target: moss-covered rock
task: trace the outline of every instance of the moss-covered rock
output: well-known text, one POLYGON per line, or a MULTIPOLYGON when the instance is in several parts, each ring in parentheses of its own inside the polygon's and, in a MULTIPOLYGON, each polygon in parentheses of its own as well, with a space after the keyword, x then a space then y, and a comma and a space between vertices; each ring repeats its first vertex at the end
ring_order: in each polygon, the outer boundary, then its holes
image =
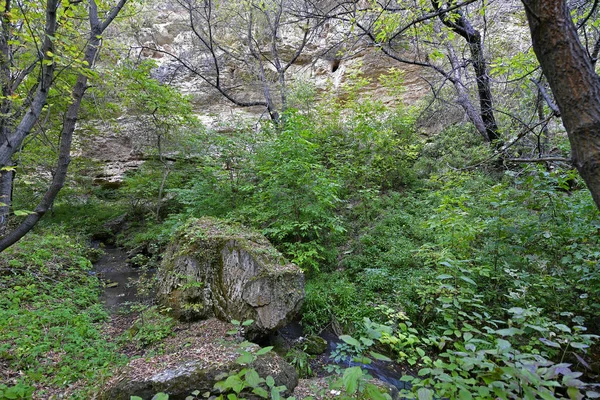
POLYGON ((327 349, 328 343, 324 338, 314 335, 306 337, 302 344, 305 349, 304 351, 308 354, 315 355, 319 355, 324 353, 327 349))
POLYGON ((299 309, 304 297, 304 277, 302 271, 295 265, 288 262, 261 234, 238 225, 230 224, 213 218, 191 219, 175 236, 164 257, 158 272, 158 300, 179 319, 190 320, 214 317, 227 321, 236 320, 252 320, 256 321, 246 330, 247 337, 255 338, 283 326, 292 319, 299 309))

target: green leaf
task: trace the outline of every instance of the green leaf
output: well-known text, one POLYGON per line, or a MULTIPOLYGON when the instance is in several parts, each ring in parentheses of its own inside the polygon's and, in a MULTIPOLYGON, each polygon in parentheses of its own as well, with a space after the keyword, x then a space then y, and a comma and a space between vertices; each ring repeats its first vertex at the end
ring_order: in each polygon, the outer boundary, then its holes
POLYGON ((522 334, 525 332, 517 328, 512 327, 510 328, 501 329, 494 331, 498 334, 502 336, 513 336, 517 334, 522 334))
POLYGON ((436 278, 440 280, 452 279, 453 277, 452 275, 444 274, 440 274, 442 275, 438 275, 436 278))
POLYGON ((238 326, 240 325, 240 321, 233 319, 232 321, 231 319, 231 323, 234 325, 238 326))
POLYGON ((255 354, 258 356, 260 356, 266 354, 272 350, 273 348, 273 346, 269 346, 262 348, 258 350, 255 354))
POLYGON ((478 284, 475 281, 470 278, 469 278, 465 276, 460 276, 459 278, 466 282, 476 286, 478 284))
POLYGON ((273 387, 275 384, 274 378, 273 377, 269 375, 268 377, 267 375, 266 382, 269 387, 273 387))
POLYGON ((242 323, 242 326, 249 326, 254 323, 254 320, 250 319, 245 321, 242 323))
POLYGON ((271 390, 271 400, 279 400, 281 399, 280 392, 276 387, 272 387, 271 390))
POLYGON ((130 400, 143 400, 143 398, 136 396, 130 396, 130 400))
POLYGON ((560 344, 557 343, 548 339, 544 338, 539 338, 539 341, 548 346, 556 348, 561 348, 560 344))
POLYGON ((580 397, 580 392, 578 388, 574 387, 570 387, 567 389, 567 393, 570 399, 574 400, 578 400, 580 397))
POLYGON ((258 387, 257 387, 253 389, 252 393, 253 393, 263 398, 267 399, 269 396, 269 395, 268 391, 262 388, 258 387))
POLYGON ((232 375, 227 378, 225 382, 226 387, 230 388, 234 391, 239 394, 244 388, 245 384, 240 377, 236 375, 232 375))
POLYGON ((417 392, 417 399, 420 400, 433 400, 433 391, 430 390, 426 388, 420 388, 417 392))
POLYGON ((368 399, 373 400, 386 400, 388 399, 380 390, 377 386, 372 384, 368 384, 366 387, 365 394, 366 394, 368 399))
POLYGON ((236 363, 241 364, 248 364, 252 363, 255 359, 255 357, 254 355, 249 353, 245 353, 236 359, 236 363))
POLYGON ((467 390, 463 389, 462 388, 459 392, 459 399, 462 400, 472 400, 473 398, 472 394, 467 390))
POLYGON ((359 367, 352 367, 345 370, 343 374, 342 380, 345 390, 347 394, 354 394, 358 389, 359 382, 363 375, 362 369, 359 367))
POLYGON ((15 216, 26 216, 31 214, 35 214, 36 213, 32 211, 22 210, 15 210, 14 213, 15 216))
POLYGON ((260 377, 256 370, 252 369, 251 369, 246 372, 245 377, 246 383, 250 386, 254 388, 258 386, 263 381, 260 377))
POLYGON ((567 326, 563 324, 556 324, 555 327, 563 332, 570 333, 571 333, 571 329, 567 326))
POLYGON ((570 345, 570 346, 577 349, 585 349, 589 347, 589 346, 583 343, 576 342, 572 342, 568 344, 570 345))
POLYGON ((152 400, 167 400, 169 399, 169 395, 165 393, 161 392, 159 393, 158 393, 152 397, 152 400))
POLYGON ((341 335, 343 336, 339 336, 339 340, 340 339, 349 344, 355 347, 360 347, 360 343, 355 339, 350 336, 346 335, 341 335))

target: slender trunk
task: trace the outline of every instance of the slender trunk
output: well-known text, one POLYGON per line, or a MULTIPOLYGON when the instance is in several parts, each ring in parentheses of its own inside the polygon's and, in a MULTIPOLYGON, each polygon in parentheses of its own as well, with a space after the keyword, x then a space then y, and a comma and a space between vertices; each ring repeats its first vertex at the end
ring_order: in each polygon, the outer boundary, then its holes
POLYGON ((453 46, 449 42, 446 47, 448 51, 448 57, 452 66, 451 81, 457 93, 457 102, 463 109, 475 127, 479 134, 483 137, 485 141, 490 142, 486 125, 481 115, 476 108, 476 107, 472 102, 468 92, 463 82, 460 71, 460 64, 453 46))
MULTIPOLYGON (((78 75, 77 80, 73 88, 72 101, 68 108, 64 119, 59 148, 59 156, 55 173, 48 189, 34 211, 25 218, 20 225, 0 239, 0 252, 14 244, 30 231, 52 205, 57 195, 62 188, 66 179, 70 157, 71 145, 80 106, 87 87, 88 75, 83 73, 78 75)), ((84 61, 92 68, 99 50, 103 32, 114 19, 128 0, 121 0, 112 10, 104 22, 99 21, 97 6, 95 0, 89 0, 90 36, 85 52, 84 61)))
POLYGON ((0 235, 4 235, 7 225, 9 215, 10 211, 10 206, 12 203, 12 198, 13 184, 15 172, 12 170, 5 170, 0 172, 0 235))
MULTIPOLYGON (((480 109, 480 115, 484 125, 486 134, 484 136, 489 142, 493 142, 498 148, 502 146, 500 139, 499 130, 494 114, 493 103, 493 99, 482 37, 480 33, 462 13, 459 9, 453 12, 453 14, 443 13, 439 17, 443 24, 465 39, 469 47, 473 69, 476 79, 480 109)), ((432 0, 431 3, 436 11, 447 9, 456 3, 452 1, 447 4, 442 4, 441 0, 432 0)))
MULTIPOLYGON (((57 30, 57 14, 58 0, 48 0, 46 4, 46 13, 45 36, 41 49, 42 56, 41 60, 41 74, 30 106, 20 122, 14 126, 7 117, 13 105, 6 96, 12 94, 12 84, 10 80, 10 68, 8 64, 10 56, 9 42, 11 35, 7 30, 10 25, 7 19, 3 20, 3 38, 0 42, 2 50, 1 62, 2 66, 2 90, 5 97, 2 104, 2 118, 0 126, 0 167, 9 167, 13 165, 12 157, 20 150, 22 143, 33 127, 46 103, 54 76, 55 65, 51 55, 54 49, 53 41, 57 30)), ((2 175, 2 193, 5 205, 0 212, 0 236, 5 232, 12 198, 12 188, 14 174, 2 175), (10 196, 6 196, 9 185, 10 180, 10 196)), ((7 1, 4 6, 9 7, 11 3, 7 1)))
POLYGON ((478 89, 478 94, 482 119, 484 123, 489 141, 495 143, 499 147, 503 144, 498 142, 500 138, 498 126, 495 117, 493 107, 493 100, 488 72, 484 54, 483 44, 479 32, 475 31, 474 34, 469 42, 469 46, 478 89))
POLYGON ((544 73, 552 90, 571 144, 573 163, 586 183, 598 208, 600 209, 600 80, 586 51, 580 41, 565 0, 522 0, 525 7, 532 38, 533 47, 544 73))

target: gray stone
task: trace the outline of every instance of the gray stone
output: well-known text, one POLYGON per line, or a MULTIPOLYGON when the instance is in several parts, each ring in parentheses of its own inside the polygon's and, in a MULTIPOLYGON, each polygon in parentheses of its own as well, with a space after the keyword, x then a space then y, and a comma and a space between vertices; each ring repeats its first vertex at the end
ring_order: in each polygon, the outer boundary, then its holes
MULTIPOLYGON (((214 386, 216 382, 226 379, 228 375, 240 371, 244 366, 236 362, 239 355, 240 343, 224 340, 224 329, 232 329, 222 322, 211 320, 193 325, 187 330, 182 330, 176 335, 168 339, 164 345, 165 349, 173 348, 177 349, 149 358, 140 358, 130 361, 128 365, 118 370, 97 397, 101 400, 129 400, 131 396, 137 396, 148 400, 160 392, 167 393, 170 400, 184 399, 196 390, 203 394, 207 392, 218 394, 214 386)), ((290 394, 298 382, 298 376, 294 368, 275 353, 270 352, 257 357, 247 368, 253 368, 262 377, 272 376, 277 386, 285 386, 290 394)), ((260 349, 259 345, 249 344, 244 350, 253 353, 260 349)))
POLYGON ((167 307, 176 318, 190 320, 216 317, 225 321, 237 320, 241 321, 254 320, 253 324, 246 328, 246 336, 252 339, 282 327, 296 315, 304 297, 304 275, 298 267, 286 261, 283 257, 260 233, 211 218, 192 219, 177 233, 166 253, 157 274, 158 282, 158 298, 161 304, 167 307))

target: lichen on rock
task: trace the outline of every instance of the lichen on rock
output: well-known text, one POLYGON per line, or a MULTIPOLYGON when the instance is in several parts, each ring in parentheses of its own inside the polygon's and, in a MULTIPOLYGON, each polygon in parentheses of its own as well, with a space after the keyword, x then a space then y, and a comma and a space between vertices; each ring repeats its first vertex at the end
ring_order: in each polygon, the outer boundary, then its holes
POLYGON ((283 326, 293 318, 300 308, 304 295, 304 275, 296 265, 290 263, 259 233, 239 225, 229 223, 213 218, 191 219, 178 231, 168 249, 157 274, 158 282, 158 299, 176 317, 183 320, 190 320, 214 317, 227 321, 236 320, 255 320, 246 333, 249 338, 256 338, 283 326))

